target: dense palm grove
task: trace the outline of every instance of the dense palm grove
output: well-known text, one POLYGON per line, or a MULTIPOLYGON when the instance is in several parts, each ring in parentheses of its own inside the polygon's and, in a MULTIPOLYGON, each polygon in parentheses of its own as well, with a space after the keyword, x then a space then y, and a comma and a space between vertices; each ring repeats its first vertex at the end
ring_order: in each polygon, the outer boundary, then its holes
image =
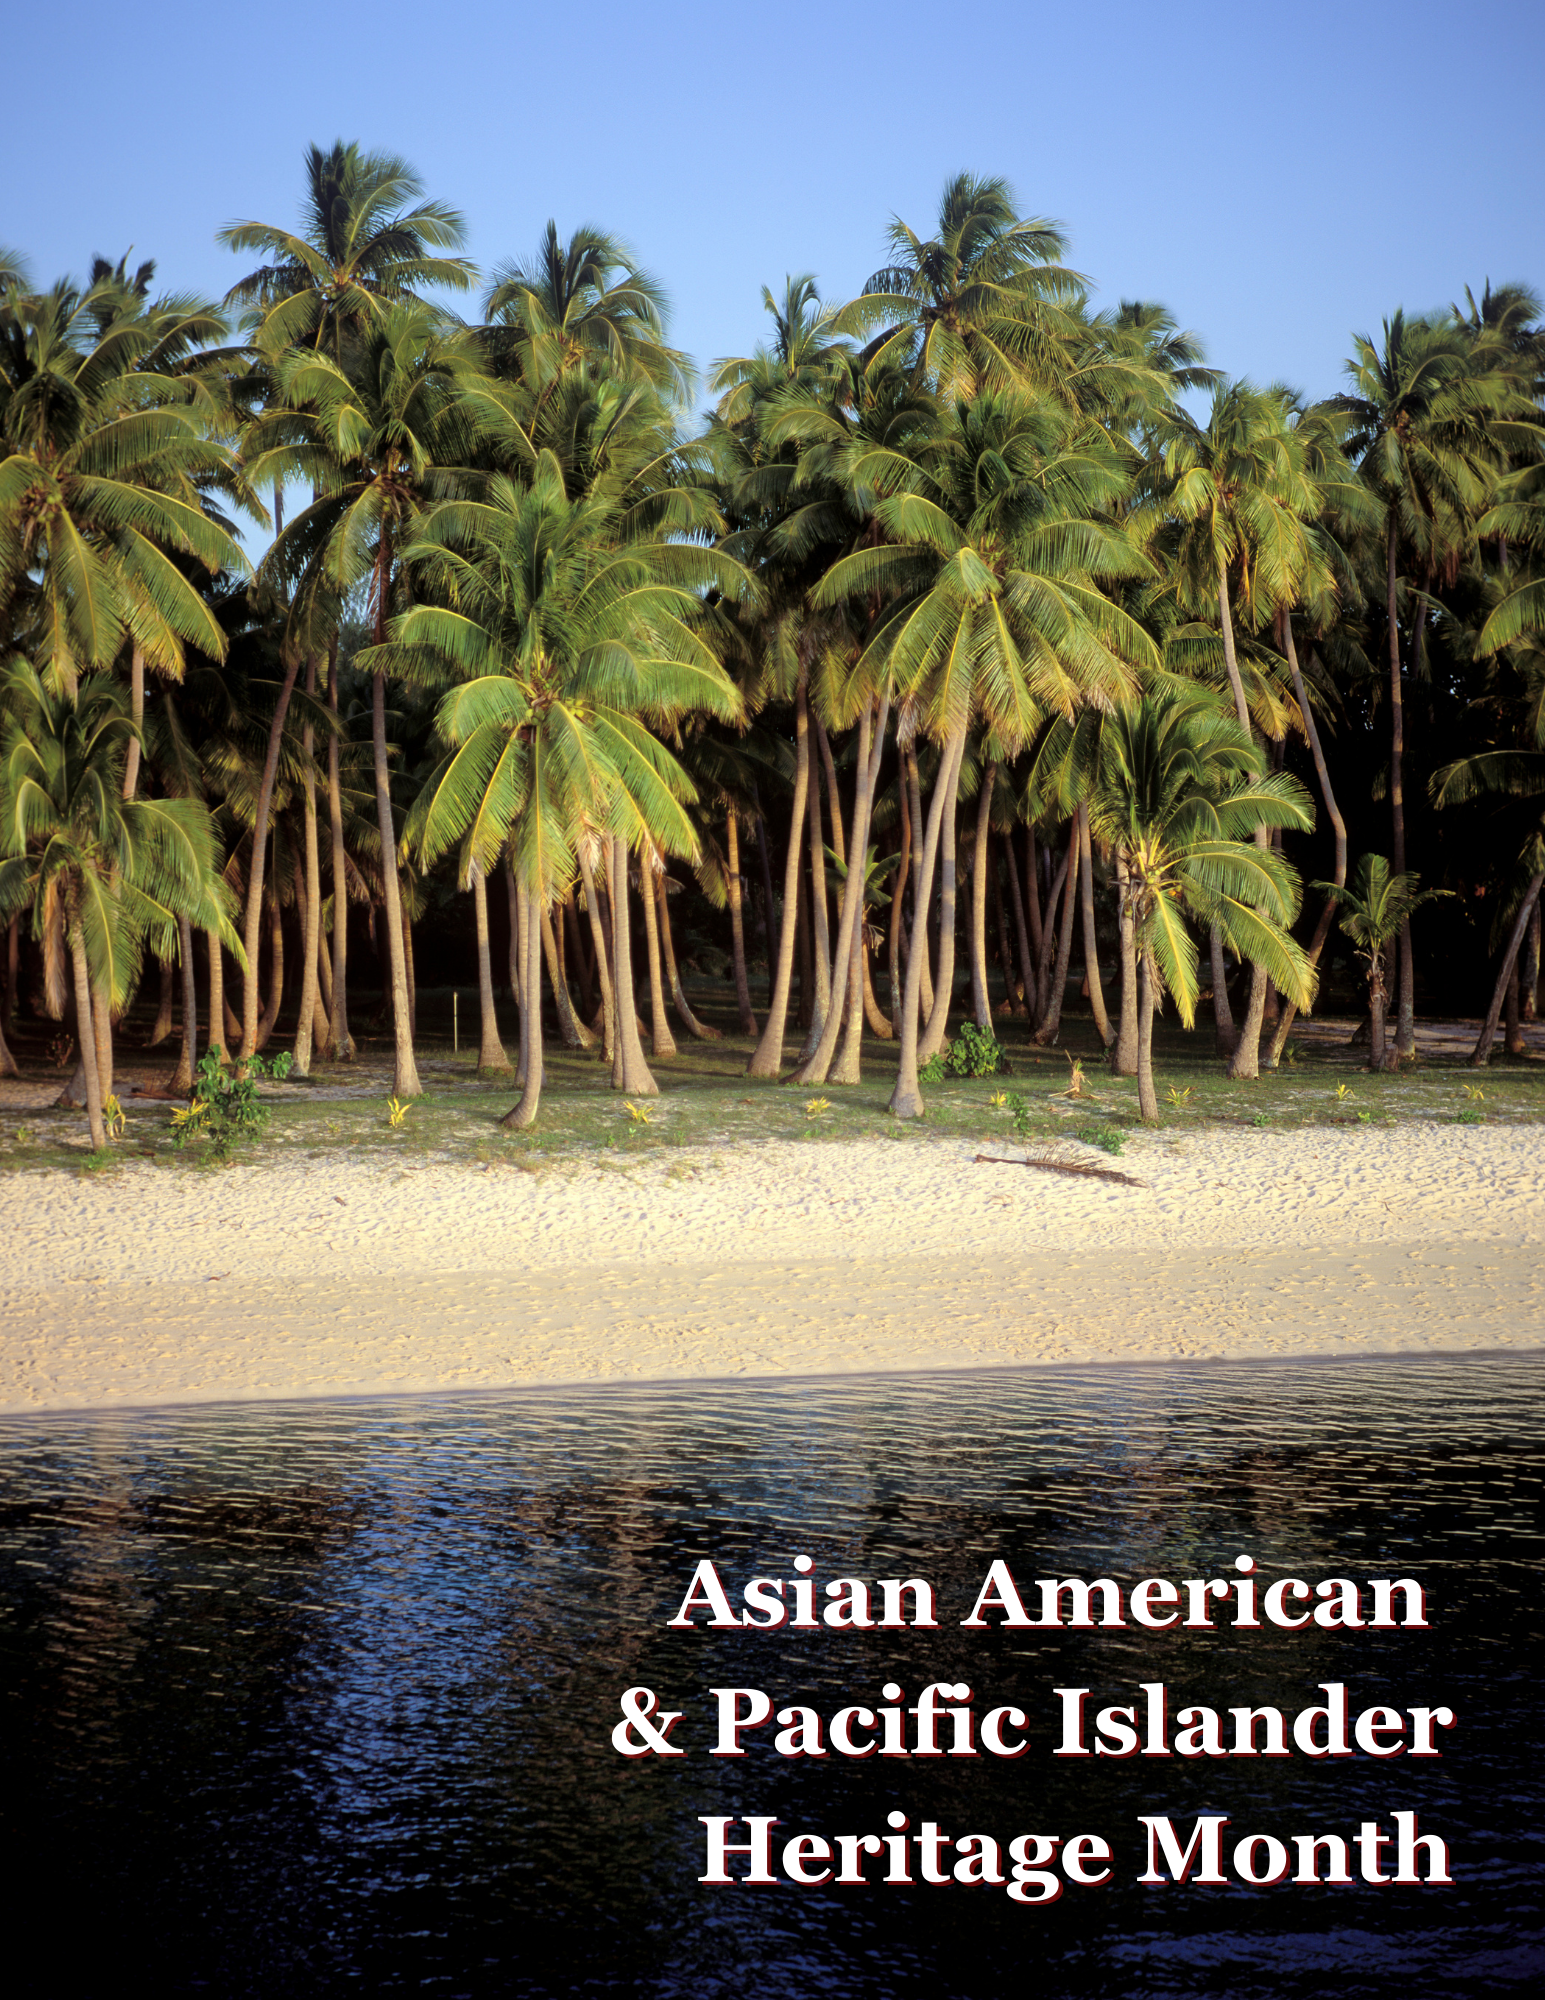
POLYGON ((415 991, 449 908, 477 942, 484 1072, 516 1074, 515 1126, 538 1117, 545 1035, 593 1052, 617 1089, 646 1096, 677 1031, 712 1037, 682 985, 683 931, 722 938, 752 1077, 855 1082, 867 1035, 897 1042, 896 1115, 922 1111, 919 1071, 946 1046, 952 1005, 983 1038, 1006 1010, 1051 1043, 1078 962, 1097 1029, 1153 1118, 1152 1018, 1168 1002, 1188 1026, 1209 996, 1221 1059, 1241 1078, 1273 1065, 1336 955, 1355 972, 1377 1065, 1411 1057, 1419 1002, 1491 1008, 1482 1046, 1532 1012, 1540 967, 1540 752, 1545 743, 1545 323, 1533 294, 1511 287, 1353 339, 1345 392, 1321 403, 1218 376, 1159 305, 1096 312, 1054 226, 1020 217, 1001 181, 951 181, 929 235, 892 225, 888 264, 840 306, 802 277, 765 296, 766 344, 713 367, 701 417, 656 284, 609 235, 587 228, 483 279, 460 254, 464 226, 400 161, 343 145, 310 154, 300 229, 241 221, 221 236, 245 270, 221 304, 157 291, 155 269, 106 263, 41 290, 18 256, 0 258, 0 922, 9 924, 4 1022, 31 1007, 73 1034, 93 1142, 102 1144, 117 1021, 159 979, 158 1040, 182 1017, 179 1090, 208 1051, 237 1064, 284 1039, 299 1073, 351 1059, 350 992, 380 987, 400 1100, 416 1094, 415 991), (518 1003, 519 1052, 501 1045, 496 987, 518 1003))

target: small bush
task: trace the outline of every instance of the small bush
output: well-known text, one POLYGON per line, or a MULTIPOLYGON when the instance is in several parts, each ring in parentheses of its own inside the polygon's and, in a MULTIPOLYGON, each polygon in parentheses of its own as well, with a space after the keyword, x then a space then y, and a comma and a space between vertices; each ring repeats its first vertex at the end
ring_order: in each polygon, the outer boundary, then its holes
POLYGON ((1085 1131, 1078 1135, 1084 1142, 1112 1156, 1120 1156, 1124 1150, 1125 1139, 1121 1130, 1113 1126, 1098 1126, 1085 1131))
POLYGON ((172 1142, 180 1151, 194 1138, 208 1139, 214 1158, 224 1161, 235 1145, 255 1137, 271 1113, 258 1097, 257 1083, 264 1075, 283 1081, 293 1064, 288 1051, 267 1062, 256 1055, 236 1064, 223 1064, 213 1051, 208 1051, 198 1064, 188 1106, 172 1112, 172 1142))
POLYGON ((950 1076, 975 1078, 1008 1072, 1009 1066, 1003 1051, 991 1029, 979 1029, 972 1023, 965 1023, 948 1050, 944 1064, 944 1071, 950 1076))
POLYGON ((944 1081, 946 1074, 944 1051, 937 1051, 919 1068, 918 1075, 919 1081, 923 1083, 938 1083, 944 1081))

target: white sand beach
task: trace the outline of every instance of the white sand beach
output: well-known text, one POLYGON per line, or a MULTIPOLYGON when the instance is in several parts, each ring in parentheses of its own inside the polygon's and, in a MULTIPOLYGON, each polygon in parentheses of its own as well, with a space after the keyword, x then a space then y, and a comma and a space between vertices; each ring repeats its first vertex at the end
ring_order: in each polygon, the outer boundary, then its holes
MULTIPOLYGON (((10 1177, 0 1200, 0 1408, 13 1411, 562 1384, 1087 1362, 1398 1353, 1545 1345, 1545 1188, 1538 1127, 1407 1126, 1139 1136, 1117 1163, 1082 1147, 1066 1156, 1136 1176, 1143 1187, 975 1161, 976 1146, 915 1135, 850 1144, 771 1142, 737 1150, 481 1169, 431 1164, 394 1170, 343 1155, 182 1174, 133 1163, 106 1180, 49 1172, 10 1177)), ((1023 1161, 1012 1141, 991 1150, 1023 1161)))

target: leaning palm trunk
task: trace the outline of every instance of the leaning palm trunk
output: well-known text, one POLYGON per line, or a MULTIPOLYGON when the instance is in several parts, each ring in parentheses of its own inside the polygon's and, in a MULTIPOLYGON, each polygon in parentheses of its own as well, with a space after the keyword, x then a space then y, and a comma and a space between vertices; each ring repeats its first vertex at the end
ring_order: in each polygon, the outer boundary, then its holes
POLYGON ((608 841, 613 939, 612 956, 617 1017, 616 1048, 613 1065, 612 1086, 632 1096, 658 1096, 658 1086, 645 1060, 639 1035, 632 966, 628 902, 629 890, 628 849, 621 836, 611 836, 608 841))
POLYGON ((650 987, 652 1055, 658 1059, 674 1057, 678 1053, 666 1012, 659 933, 655 862, 652 850, 647 845, 640 853, 640 895, 644 913, 647 961, 650 987))
MULTIPOLYGON (((970 969, 974 1021, 979 1030, 992 1032, 992 1020, 987 965, 986 932, 987 881, 990 837, 990 808, 998 770, 997 763, 990 763, 985 771, 980 786, 973 858, 970 946, 970 969)), ((1006 982, 1011 983, 1006 965, 1006 982)))
POLYGON ((956 800, 963 749, 950 779, 940 837, 940 885, 939 952, 933 1004, 919 1041, 919 1059, 925 1063, 943 1048, 948 1029, 948 1018, 953 996, 958 885, 956 844, 957 826, 956 800))
POLYGON ((285 722, 300 663, 299 654, 292 651, 272 718, 255 811, 247 889, 244 942, 247 964, 243 987, 240 1056, 243 1060, 257 1050, 260 1018, 259 951, 264 895, 264 853, 285 722))
POLYGON ((222 1063, 229 1060, 225 1036, 224 1016, 225 1012, 223 953, 218 933, 212 930, 207 933, 210 990, 208 1052, 215 1054, 222 1063))
POLYGON ((603 1060, 614 1065, 617 1042, 617 1012, 615 988, 611 976, 605 936, 601 920, 597 886, 585 840, 579 842, 579 862, 585 895, 588 920, 591 928, 597 978, 601 993, 603 1026, 602 1041, 603 1060))
POLYGON ((80 1045, 90 1138, 94 1149, 101 1149, 107 1144, 103 1115, 103 1091, 92 1027, 93 1012, 91 988, 84 939, 78 922, 72 926, 70 941, 74 979, 74 991, 80 1034, 80 1045))
POLYGON ((731 923, 733 968, 740 1030, 742 1034, 756 1036, 758 1029, 750 995, 744 936, 742 889, 740 870, 738 819, 732 808, 726 818, 726 860, 725 883, 731 923))
POLYGON ((173 961, 169 958, 159 960, 159 994, 158 1011, 147 1046, 156 1047, 169 1038, 173 1023, 174 984, 173 961))
POLYGON ((114 1089, 114 1056, 113 1027, 110 1001, 105 994, 96 994, 93 999, 92 1022, 99 1089, 104 1100, 114 1089))
POLYGON ((803 679, 796 690, 796 770, 777 959, 767 1021, 746 1069, 749 1076, 775 1079, 780 1072, 792 976, 799 901, 799 884, 810 758, 808 702, 803 679))
POLYGON ((1212 926, 1209 935, 1209 947, 1213 989, 1213 1005, 1215 1028, 1215 1054, 1232 1057, 1238 1038, 1229 998, 1227 982, 1227 964, 1222 933, 1218 926, 1212 926))
POLYGON ((339 711, 336 639, 330 651, 329 680, 329 708, 333 721, 328 750, 328 794, 330 829, 332 894, 332 930, 330 1020, 330 1044, 334 1060, 353 1061, 356 1052, 347 1017, 347 869, 341 800, 340 757, 337 720, 339 711))
POLYGON ((544 1073, 543 1034, 541 1016, 541 938, 546 909, 533 898, 525 896, 525 955, 522 967, 522 985, 526 1000, 522 1013, 522 1091, 517 1103, 501 1122, 514 1129, 525 1129, 535 1121, 539 1106, 544 1073))
POLYGON ((843 1007, 844 1022, 840 1044, 826 1080, 834 1085, 857 1085, 861 1080, 862 1037, 865 1020, 863 963, 864 953, 862 909, 851 947, 848 979, 845 983, 843 1007))
POLYGON ((1079 888, 1085 965, 1091 1007, 1097 1031, 1103 1043, 1109 1046, 1112 1036, 1102 986, 1095 922, 1093 856, 1087 804, 1079 804, 1077 816, 1080 859, 1079 888))
POLYGON ((525 907, 517 889, 512 857, 506 854, 505 881, 508 911, 508 962, 511 995, 518 1008, 523 1002, 523 967, 525 944, 523 930, 525 907))
POLYGON ((1152 1054, 1152 1037, 1156 995, 1156 981, 1149 953, 1145 949, 1138 952, 1137 982, 1138 988, 1138 1033, 1137 1070, 1140 1119, 1145 1123, 1154 1124, 1158 1123, 1158 1107, 1153 1075, 1152 1054))
POLYGON ((1037 1044, 1046 1045, 1054 1043, 1060 1031, 1060 1020, 1071 958, 1074 914, 1080 859, 1078 822, 1076 814, 1070 823, 1061 913, 1055 956, 1040 1022, 1033 1037, 1037 1044))
POLYGON ((540 917, 541 943, 549 980, 554 996, 561 1038, 565 1047, 583 1051, 595 1047, 598 1039, 585 1024, 574 1007, 567 980, 566 970, 550 909, 543 906, 540 917))
POLYGON ((901 798, 901 830, 896 877, 892 892, 887 959, 893 1033, 899 1035, 902 1000, 901 958, 903 905, 910 871, 912 851, 912 825, 907 794, 906 778, 904 769, 899 780, 901 798))
POLYGON ((1507 991, 1516 969, 1521 945, 1540 897, 1545 873, 1536 873, 1531 879, 1515 919, 1486 1020, 1470 1060, 1472 1067, 1484 1068, 1489 1060, 1507 991))
POLYGON ((281 908, 276 893, 270 903, 270 984, 269 995, 256 1040, 256 1049, 265 1049, 275 1029, 282 1002, 285 965, 281 908))
POLYGON ((952 810, 953 791, 966 740, 965 723, 945 743, 918 864, 911 947, 902 1006, 898 1076, 888 1108, 900 1119, 922 1116, 924 1105, 918 1079, 918 1017, 932 880, 948 798, 952 810))
MULTIPOLYGON (((1260 1072, 1259 1039, 1265 1012, 1267 974, 1262 966, 1252 962, 1246 1012, 1225 1073, 1234 1080, 1257 1080, 1260 1072)), ((1237 660, 1226 565, 1220 558, 1218 569, 1218 596, 1225 662, 1235 703, 1237 720, 1248 737, 1251 733, 1250 716, 1237 660)), ((1253 836, 1257 847, 1269 846, 1267 828, 1258 825, 1253 836)))
MULTIPOLYGON (((800 1067, 807 1063, 820 1041, 833 1000, 833 974, 822 819, 821 788, 818 776, 813 775, 807 795, 809 858, 808 884, 811 946, 813 953, 814 1001, 807 1033, 799 1057, 800 1067)), ((818 739, 825 734, 817 718, 814 724, 818 739)))
POLYGON ((4 1033, 3 1020, 0 1020, 0 1076, 18 1076, 20 1072, 14 1056, 8 1046, 4 1033))
POLYGON ((182 994, 182 1031, 179 1061, 169 1087, 176 1092, 191 1092, 197 1060, 197 1001, 192 927, 186 916, 179 918, 180 962, 182 994))
MULTIPOLYGON (((1338 890, 1345 885, 1347 869, 1347 836, 1345 822, 1335 798, 1320 739, 1307 696, 1296 651, 1290 614, 1280 614, 1284 648, 1291 672, 1294 693, 1305 722, 1306 733, 1327 812, 1335 833, 1335 859, 1333 879, 1338 890)), ((1306 955, 1311 968, 1317 967, 1333 922, 1338 899, 1334 894, 1327 897, 1306 955)), ((1268 1055, 1268 1068, 1277 1068, 1298 1008, 1290 998, 1284 1003, 1268 1055)))
POLYGON ((398 876, 396 841, 390 798, 385 712, 385 676, 377 672, 372 678, 372 724, 376 802, 381 844, 383 898, 390 970, 392 1010, 395 1040, 394 1095, 401 1100, 416 1097, 422 1092, 414 1052, 403 913, 398 876))
POLYGON ((859 928, 862 1007, 869 1029, 877 1037, 884 1040, 894 1039, 893 1022, 880 1007, 873 983, 870 953, 871 929, 868 924, 869 908, 867 904, 860 913, 859 928))
POLYGON ((480 1012, 480 1048, 478 1066, 478 1074, 508 1073, 511 1066, 499 1034, 492 976, 486 880, 482 869, 473 857, 468 870, 473 899, 479 982, 480 1012))
POLYGON ((141 739, 144 722, 145 694, 145 656, 137 641, 131 648, 131 718, 134 728, 126 754, 122 793, 123 800, 132 801, 136 796, 138 775, 141 759, 141 739))
MULTIPOLYGON (((833 979, 826 1019, 809 1058, 796 1069, 790 1082, 819 1083, 827 1080, 838 1038, 849 1012, 848 993, 852 973, 857 967, 855 945, 862 946, 861 924, 865 885, 862 858, 866 852, 873 789, 883 748, 889 712, 889 694, 882 696, 877 720, 866 705, 860 719, 851 855, 840 913, 834 963, 841 973, 833 979)), ((859 975, 859 1033, 862 1020, 862 981, 859 975)))
POLYGON ((318 991, 321 932, 320 862, 314 760, 314 732, 309 705, 316 693, 318 659, 314 653, 308 655, 305 691, 308 704, 302 739, 304 828, 305 908, 300 1013, 294 1047, 293 1073, 303 1077, 310 1075, 318 991))
POLYGON ((1112 1068, 1116 1074, 1126 1077, 1136 1076, 1139 1062, 1138 979, 1134 913, 1131 907, 1128 867, 1124 856, 1118 851, 1115 862, 1117 886, 1121 989, 1121 1011, 1117 1036, 1111 1051, 1112 1068))
POLYGON ((1042 926, 1037 971, 1035 1021, 1038 1028, 1048 1014, 1059 935, 1059 913, 1065 888, 1071 896, 1068 880, 1069 864, 1075 849, 1070 845, 1066 845, 1051 882, 1042 926))
POLYGON ((662 866, 656 878, 656 891, 660 936, 666 975, 673 1005, 682 1023, 694 1038, 707 1041, 722 1039, 721 1031, 702 1022, 695 1016, 686 997, 675 954, 666 875, 662 866))

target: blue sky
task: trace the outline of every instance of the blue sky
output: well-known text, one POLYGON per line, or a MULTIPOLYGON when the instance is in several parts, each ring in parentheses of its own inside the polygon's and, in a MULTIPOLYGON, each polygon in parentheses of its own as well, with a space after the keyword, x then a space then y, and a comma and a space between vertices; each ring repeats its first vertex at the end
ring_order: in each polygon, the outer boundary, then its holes
POLYGON ((829 297, 849 296, 881 261, 891 213, 928 232, 944 178, 962 168, 1006 176, 1025 211, 1058 219, 1100 298, 1157 297, 1205 338, 1210 360, 1230 372, 1291 381, 1314 396, 1337 389, 1351 329, 1374 331, 1392 308, 1442 305, 1489 278, 1545 284, 1545 229, 1537 93, 1545 50, 1545 7, 1520 0, 1272 5, 949 6, 834 0, 819 8, 711 7, 595 0, 582 10, 445 0, 440 6, 279 1, 173 20, 88 1, 67 16, 72 57, 61 72, 60 15, 32 8, 7 31, 10 75, 49 77, 29 132, 17 117, 0 240, 26 253, 40 279, 83 268, 92 252, 156 257, 162 284, 222 292, 243 267, 213 244, 214 230, 239 216, 294 222, 305 145, 341 136, 407 155, 432 193, 462 207, 483 266, 532 249, 547 219, 597 222, 622 234, 672 293, 674 337, 699 359, 747 351, 763 334, 759 286, 808 268, 829 297))

